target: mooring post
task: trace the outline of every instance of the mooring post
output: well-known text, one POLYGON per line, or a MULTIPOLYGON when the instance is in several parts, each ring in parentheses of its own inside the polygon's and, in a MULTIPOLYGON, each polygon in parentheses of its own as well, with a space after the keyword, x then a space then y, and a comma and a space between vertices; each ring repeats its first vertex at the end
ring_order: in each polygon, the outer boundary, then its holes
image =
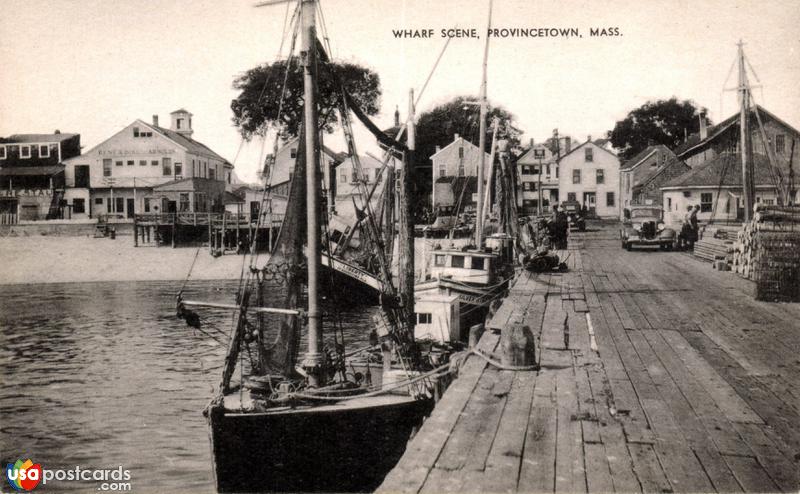
POLYGON ((485 328, 484 324, 476 324, 471 327, 469 331, 469 347, 471 348, 475 347, 478 343, 481 337, 484 332, 485 328))
POLYGON ((514 324, 503 329, 501 335, 501 347, 503 351, 501 361, 504 366, 530 366, 536 364, 535 339, 528 325, 514 324))
POLYGON ((134 215, 133 230, 134 228, 134 247, 138 247, 139 225, 138 227, 136 215, 134 215))

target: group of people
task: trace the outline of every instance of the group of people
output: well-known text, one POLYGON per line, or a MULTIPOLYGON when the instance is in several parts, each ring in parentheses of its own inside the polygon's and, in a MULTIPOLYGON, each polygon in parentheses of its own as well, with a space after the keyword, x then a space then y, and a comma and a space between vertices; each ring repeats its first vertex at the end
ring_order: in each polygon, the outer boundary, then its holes
POLYGON ((699 224, 697 216, 700 210, 700 205, 691 206, 688 206, 680 232, 678 236, 678 250, 692 250, 699 237, 699 224))

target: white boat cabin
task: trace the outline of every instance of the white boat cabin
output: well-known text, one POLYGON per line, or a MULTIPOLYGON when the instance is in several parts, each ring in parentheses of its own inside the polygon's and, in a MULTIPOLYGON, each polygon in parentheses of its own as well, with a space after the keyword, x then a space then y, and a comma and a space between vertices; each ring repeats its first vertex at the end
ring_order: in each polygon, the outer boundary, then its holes
POLYGON ((495 283, 495 268, 499 257, 496 253, 474 250, 444 249, 431 251, 431 262, 430 277, 434 279, 449 279, 471 284, 489 285, 495 283))
POLYGON ((443 342, 456 342, 461 340, 460 315, 461 306, 458 294, 447 293, 437 289, 430 290, 418 291, 415 295, 415 312, 416 316, 415 339, 420 340, 428 339, 443 342))

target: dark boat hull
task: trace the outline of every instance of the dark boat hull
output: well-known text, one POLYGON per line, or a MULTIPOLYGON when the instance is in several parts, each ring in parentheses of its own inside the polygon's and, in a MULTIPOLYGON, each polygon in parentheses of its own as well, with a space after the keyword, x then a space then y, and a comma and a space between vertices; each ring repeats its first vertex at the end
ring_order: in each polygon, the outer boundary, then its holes
POLYGON ((412 434, 433 408, 433 400, 390 399, 363 406, 326 406, 305 410, 287 410, 280 412, 230 412, 215 404, 209 410, 210 433, 217 489, 221 492, 364 492, 374 490, 401 457, 412 434))

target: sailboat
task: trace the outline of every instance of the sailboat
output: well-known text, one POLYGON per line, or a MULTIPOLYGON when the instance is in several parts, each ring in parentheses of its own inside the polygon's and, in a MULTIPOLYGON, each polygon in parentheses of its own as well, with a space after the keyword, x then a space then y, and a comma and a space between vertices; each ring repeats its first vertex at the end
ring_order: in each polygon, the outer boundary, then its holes
MULTIPOLYGON (((233 323, 218 390, 205 411, 209 427, 215 483, 219 492, 303 491, 362 491, 376 488, 401 455, 410 436, 433 407, 433 393, 437 380, 447 372, 445 366, 435 367, 419 350, 413 338, 414 318, 413 277, 400 276, 400 290, 395 290, 390 278, 383 277, 382 312, 376 319, 374 346, 383 356, 381 386, 373 385, 368 366, 364 374, 347 365, 350 354, 345 351, 342 336, 324 331, 320 297, 324 214, 320 210, 320 188, 315 77, 318 67, 324 67, 328 57, 315 32, 315 0, 302 0, 299 6, 302 25, 302 61, 304 68, 304 120, 285 218, 266 265, 260 266, 255 248, 240 282, 234 305, 184 300, 181 292, 177 297, 177 313, 190 325, 199 326, 201 320, 194 310, 203 306, 233 310, 233 323), (280 285, 285 301, 282 307, 267 307, 264 303, 266 290, 274 289, 274 282, 280 285), (308 346, 301 360, 299 354, 303 325, 308 346), (302 285, 308 287, 304 301, 302 285)), ((413 265, 413 222, 406 207, 399 240, 406 243, 404 266, 413 265)), ((342 103, 370 128, 362 113, 342 87, 342 103)), ((386 143, 410 156, 413 151, 413 138, 406 147, 394 141, 386 143)), ((406 197, 411 185, 407 158, 402 186, 406 197)))

